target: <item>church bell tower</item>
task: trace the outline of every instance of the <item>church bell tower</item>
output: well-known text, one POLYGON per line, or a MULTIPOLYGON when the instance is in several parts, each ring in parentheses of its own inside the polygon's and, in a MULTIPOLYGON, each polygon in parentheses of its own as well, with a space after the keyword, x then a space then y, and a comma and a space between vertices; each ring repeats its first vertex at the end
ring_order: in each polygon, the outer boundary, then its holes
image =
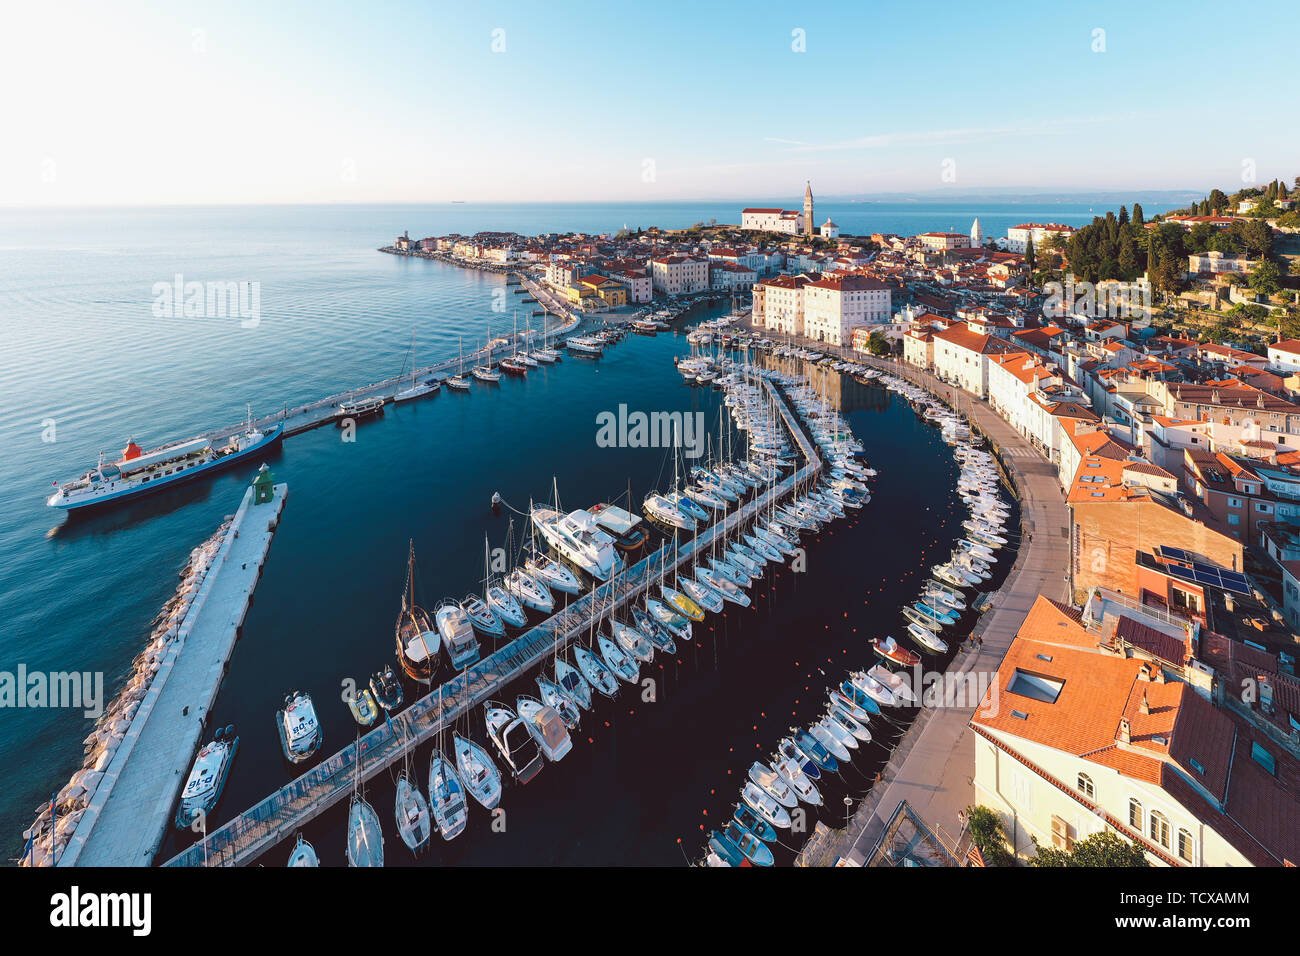
POLYGON ((803 215, 804 235, 808 238, 812 238, 815 230, 814 207, 814 202, 813 195, 811 190, 810 181, 808 181, 806 187, 803 205, 803 215))

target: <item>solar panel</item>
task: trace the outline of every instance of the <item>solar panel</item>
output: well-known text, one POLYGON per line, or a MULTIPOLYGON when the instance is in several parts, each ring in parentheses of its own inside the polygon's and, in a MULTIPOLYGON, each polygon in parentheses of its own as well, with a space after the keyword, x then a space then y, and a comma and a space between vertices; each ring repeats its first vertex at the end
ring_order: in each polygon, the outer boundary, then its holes
POLYGON ((1193 563, 1193 559, 1190 553, 1180 548, 1161 545, 1159 549, 1162 555, 1167 558, 1182 562, 1193 563))

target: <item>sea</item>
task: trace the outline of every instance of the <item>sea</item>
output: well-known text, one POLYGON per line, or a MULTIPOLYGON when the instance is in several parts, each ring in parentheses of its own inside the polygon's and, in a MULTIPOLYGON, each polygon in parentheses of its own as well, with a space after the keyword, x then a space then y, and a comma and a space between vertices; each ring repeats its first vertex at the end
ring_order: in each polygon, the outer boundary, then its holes
MULTIPOLYGON (((501 309, 503 277, 376 251, 395 237, 506 230, 529 234, 735 221, 731 203, 464 205, 0 210, 0 628, 0 670, 101 672, 108 699, 121 687, 192 550, 237 508, 253 465, 83 520, 69 521, 43 503, 53 488, 134 440, 144 448, 288 407, 371 382, 466 351, 527 318, 501 309), (258 322, 159 309, 160 288, 177 282, 258 283, 258 322)), ((265 461, 290 490, 285 512, 211 721, 237 726, 241 748, 213 828, 290 780, 272 721, 286 691, 302 687, 316 699, 330 753, 356 736, 341 690, 393 660, 393 625, 405 582, 408 547, 415 547, 417 596, 425 605, 480 589, 485 546, 514 552, 525 534, 528 502, 558 499, 567 510, 605 500, 633 504, 672 481, 672 455, 660 448, 606 448, 597 443, 598 415, 618 409, 699 412, 718 442, 721 392, 684 385, 671 360, 691 349, 680 333, 627 337, 598 361, 572 357, 514 380, 392 408, 344 442, 338 429, 323 428, 290 438, 265 461)), ((754 607, 709 619, 674 659, 654 662, 655 700, 628 693, 584 716, 572 753, 524 787, 506 788, 504 828, 475 808, 465 835, 422 856, 421 863, 678 865, 702 858, 709 831, 729 818, 751 762, 767 757, 787 731, 821 713, 828 683, 872 662, 868 639, 906 631, 899 612, 959 535, 962 516, 949 449, 899 396, 844 378, 833 386, 878 475, 869 506, 806 542, 806 569, 773 571, 754 591, 754 607)), ((94 723, 76 709, 7 708, 0 716, 0 844, 8 861, 22 854, 21 830, 81 764, 82 741, 94 723)), ((967 231, 976 216, 989 237, 1023 220, 1083 224, 1105 208, 1083 203, 818 203, 847 232, 967 231)), ((825 821, 842 826, 843 798, 860 799, 887 756, 892 728, 826 790, 825 821)), ((305 829, 327 865, 343 863, 343 804, 305 829)), ((390 863, 409 861, 392 825, 392 783, 376 777, 366 794, 385 822, 390 863)), ((413 773, 426 780, 428 747, 412 755, 413 773)), ((802 837, 787 835, 780 851, 787 863, 802 837)), ((186 845, 188 834, 169 837, 163 858, 186 845)), ((279 847, 261 861, 280 866, 289 847, 279 847)), ((530 673, 510 693, 536 693, 530 673)), ((698 309, 687 322, 726 310, 698 309)))

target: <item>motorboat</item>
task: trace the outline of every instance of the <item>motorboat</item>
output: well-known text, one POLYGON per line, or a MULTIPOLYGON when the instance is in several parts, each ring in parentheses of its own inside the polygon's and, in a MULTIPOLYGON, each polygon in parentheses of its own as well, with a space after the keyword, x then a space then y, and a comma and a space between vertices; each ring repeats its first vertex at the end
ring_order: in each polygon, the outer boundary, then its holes
POLYGON ((850 679, 854 686, 866 694, 880 705, 888 707, 896 706, 898 702, 890 687, 882 683, 866 672, 859 671, 852 674, 850 679))
POLYGON ((794 741, 799 750, 822 770, 833 773, 839 771, 839 764, 834 754, 814 735, 808 731, 796 729, 794 733, 794 741))
POLYGON ((612 698, 617 694, 619 685, 612 671, 596 654, 584 647, 577 647, 574 651, 574 656, 579 670, 591 687, 612 698))
POLYGON ((601 528, 593 515, 581 509, 565 515, 552 509, 534 506, 531 512, 531 520, 544 539, 563 556, 597 580, 606 581, 623 565, 611 536, 601 528))
POLYGON ((348 420, 355 420, 381 414, 385 404, 385 398, 381 396, 376 396, 340 402, 335 413, 336 418, 340 424, 344 423, 348 420))
POLYGON ((384 861, 382 827, 377 813, 358 793, 354 793, 349 809, 347 839, 347 859, 350 867, 383 867, 384 861))
POLYGON ((401 707, 404 697, 403 689, 400 681, 391 665, 385 665, 382 669, 371 676, 369 683, 370 688, 376 702, 387 712, 392 712, 401 707))
POLYGON ((937 601, 929 602, 923 597, 911 606, 925 616, 930 618, 944 626, 953 626, 958 622, 960 615, 953 609, 948 608, 937 601))
POLYGON ((907 625, 908 634, 920 645, 925 649, 937 653, 945 653, 949 648, 947 642, 940 638, 936 632, 914 622, 907 625))
POLYGON ((361 688, 347 696, 346 701, 353 717, 357 724, 363 727, 368 727, 374 724, 379 714, 379 709, 369 688, 361 688))
POLYGON ((619 507, 606 503, 599 503, 590 507, 589 512, 603 531, 612 539, 615 547, 621 552, 635 552, 644 546, 647 540, 646 532, 640 526, 642 519, 619 507))
POLYGON ((829 731, 822 721, 817 721, 810 724, 808 731, 818 742, 838 760, 846 763, 851 760, 851 755, 847 747, 834 735, 829 731))
POLYGON ((432 833, 432 819, 429 804, 417 785, 403 772, 397 781, 395 793, 395 820, 401 839, 413 853, 417 853, 427 845, 432 833))
POLYGON ((877 638, 869 642, 874 653, 891 663, 904 667, 913 667, 920 663, 920 657, 914 652, 902 647, 891 637, 877 638))
POLYGON ((839 722, 832 711, 828 710, 817 724, 822 727, 839 743, 851 753, 859 748, 859 742, 848 726, 839 722))
POLYGON ((812 760, 801 750, 792 737, 787 737, 782 739, 778 747, 779 754, 787 759, 812 781, 820 779, 821 775, 821 766, 812 760))
POLYGON ((568 729, 573 730, 579 726, 581 715, 581 708, 559 685, 544 677, 540 676, 535 678, 541 700, 559 713, 568 729))
POLYGON ((902 614, 907 620, 921 628, 930 630, 937 633, 944 627, 944 623, 933 616, 923 613, 913 606, 905 606, 902 610, 902 614))
POLYGON ((735 821, 765 842, 774 842, 778 839, 775 828, 742 802, 736 805, 733 815, 735 821))
POLYGON ((232 764, 238 748, 239 739, 235 734, 233 724, 216 731, 212 740, 199 749, 181 792, 180 801, 175 817, 175 824, 178 829, 188 830, 196 819, 208 817, 221 796, 232 764))
POLYGON ((867 675, 889 689, 899 704, 908 703, 916 704, 919 700, 916 693, 903 675, 890 671, 884 664, 877 664, 867 671, 867 675))
POLYGON ((284 707, 277 712, 277 727, 284 755, 289 762, 296 764, 310 759, 319 749, 323 741, 323 731, 319 723, 312 699, 305 692, 295 690, 284 698, 284 707))
POLYGON ((555 682, 568 697, 582 710, 588 710, 591 706, 591 685, 579 670, 562 658, 556 658, 554 668, 555 682))
POLYGON ((776 772, 766 765, 759 761, 755 761, 748 770, 748 778, 782 806, 793 809, 797 804, 798 800, 794 792, 780 777, 776 772))
POLYGON ((763 819, 773 826, 779 829, 789 829, 791 825, 791 818, 789 812, 764 790, 751 781, 747 781, 741 793, 741 799, 746 805, 763 819))
POLYGON ((494 584, 488 587, 485 595, 487 603, 505 624, 521 629, 527 625, 527 618, 526 613, 516 597, 503 586, 494 584))
POLYGON ((437 610, 435 616, 438 632, 446 646, 453 667, 459 671, 479 660, 479 646, 474 634, 473 622, 459 604, 453 601, 446 601, 437 610))
POLYGON ((504 583, 507 591, 525 606, 544 614, 553 613, 555 606, 554 598, 546 585, 521 568, 515 568, 507 574, 504 583))
POLYGON ((739 867, 751 865, 741 850, 724 835, 719 831, 711 831, 709 839, 710 852, 706 860, 707 864, 712 867, 739 867))
POLYGON ((526 729, 532 736, 538 748, 546 759, 552 762, 556 762, 563 758, 572 748, 572 741, 564 719, 557 709, 529 696, 519 695, 516 700, 517 712, 526 729))
POLYGON ((299 834, 297 838, 286 865, 290 867, 301 867, 306 868, 319 867, 319 858, 313 846, 299 834))
POLYGON ((493 810, 499 803, 502 789, 500 773, 484 749, 474 741, 455 733, 453 737, 457 775, 469 794, 487 810, 493 810))
POLYGON ((636 684, 639 679, 639 665, 636 660, 623 652, 614 641, 604 635, 598 635, 597 642, 601 657, 610 670, 619 678, 629 684, 636 684))
POLYGON ((724 826, 723 837, 739 849, 752 865, 762 867, 771 867, 775 861, 771 848, 755 834, 732 819, 724 826))
POLYGON ((829 702, 829 715, 834 718, 838 725, 845 729, 858 741, 869 744, 872 738, 870 731, 865 724, 860 721, 836 700, 832 698, 829 702))
POLYGON ((544 766, 543 758, 525 722, 508 706, 500 702, 488 701, 484 706, 485 721, 488 735, 516 780, 521 783, 528 783, 544 766))
POLYGON ((466 828, 468 813, 464 788, 451 761, 446 758, 439 749, 435 749, 430 756, 429 779, 429 791, 433 816, 443 841, 451 841, 466 828))
POLYGON ((822 798, 820 792, 809 776, 804 772, 799 762, 778 751, 772 755, 771 765, 801 801, 813 806, 822 805, 822 798))

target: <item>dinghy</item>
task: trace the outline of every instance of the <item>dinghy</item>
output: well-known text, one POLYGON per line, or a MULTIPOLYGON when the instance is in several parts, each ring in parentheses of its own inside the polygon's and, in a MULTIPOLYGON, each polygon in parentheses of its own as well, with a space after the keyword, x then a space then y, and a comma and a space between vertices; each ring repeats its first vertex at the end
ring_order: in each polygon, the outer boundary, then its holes
POLYGON ((775 771, 761 762, 755 761, 751 766, 748 772, 749 779, 785 808, 794 808, 798 803, 797 797, 793 791, 780 777, 775 771))

